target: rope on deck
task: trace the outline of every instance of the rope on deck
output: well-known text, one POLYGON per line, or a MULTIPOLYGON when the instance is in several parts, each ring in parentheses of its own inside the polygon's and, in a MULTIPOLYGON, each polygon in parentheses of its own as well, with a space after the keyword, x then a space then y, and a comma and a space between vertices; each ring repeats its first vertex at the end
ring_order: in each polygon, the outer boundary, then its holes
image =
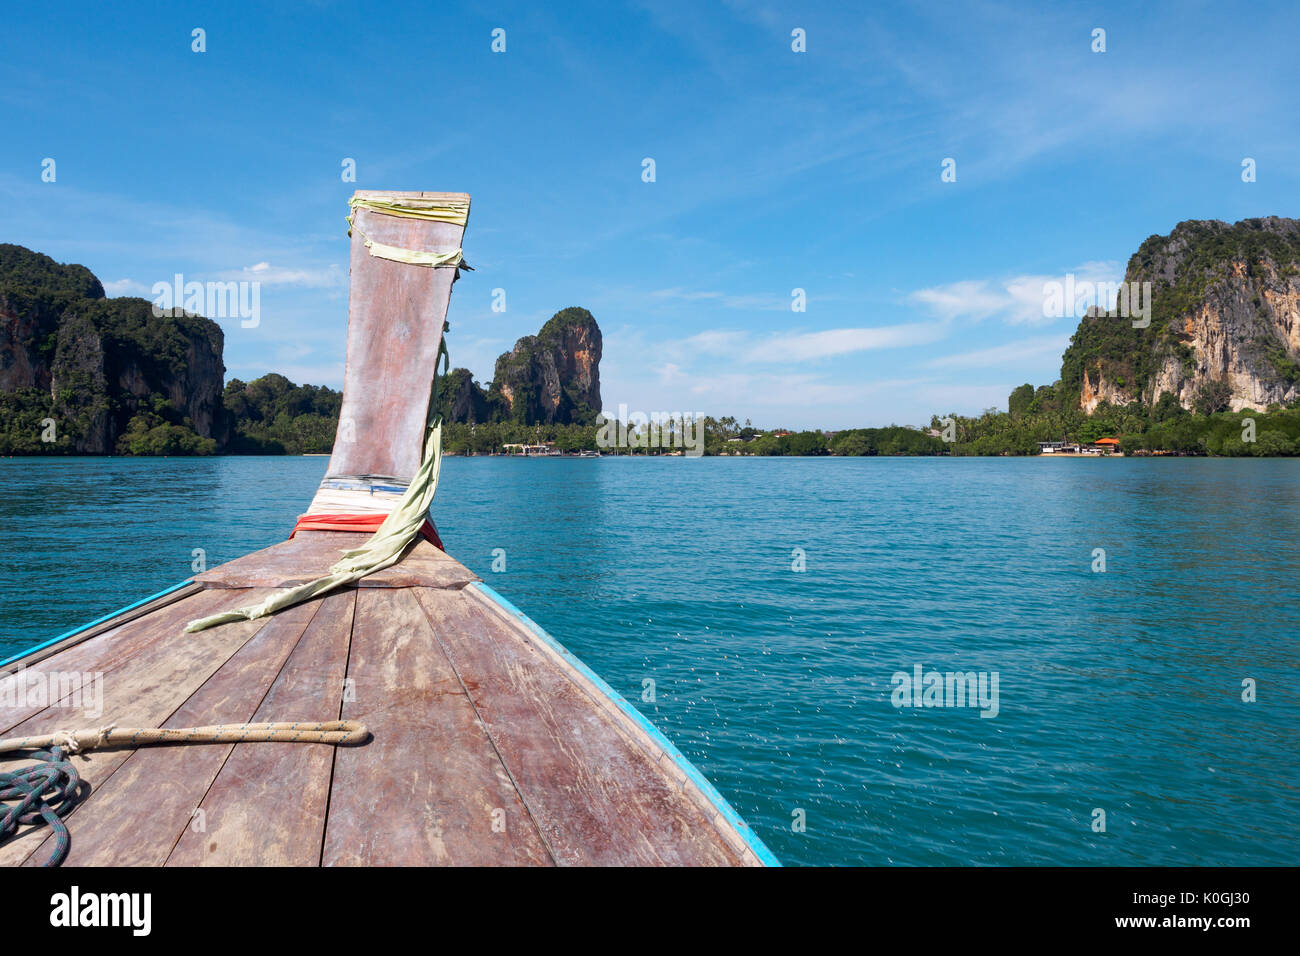
POLYGON ((119 728, 115 725, 0 740, 0 754, 30 750, 37 763, 10 771, 0 771, 0 846, 16 834, 20 825, 48 825, 55 836, 55 850, 43 866, 60 866, 70 849, 70 834, 63 819, 75 805, 81 779, 67 756, 102 747, 117 746, 135 747, 157 744, 272 742, 324 743, 343 746, 363 744, 370 736, 364 724, 355 721, 295 722, 227 724, 188 728, 119 728))
POLYGON ((30 756, 42 762, 10 772, 0 771, 0 806, 4 811, 0 819, 0 845, 16 833, 19 825, 46 823, 55 835, 55 848, 45 866, 58 866, 66 856, 70 846, 70 837, 66 825, 61 818, 72 809, 80 782, 76 769, 65 759, 62 748, 54 747, 47 751, 38 751, 30 756))

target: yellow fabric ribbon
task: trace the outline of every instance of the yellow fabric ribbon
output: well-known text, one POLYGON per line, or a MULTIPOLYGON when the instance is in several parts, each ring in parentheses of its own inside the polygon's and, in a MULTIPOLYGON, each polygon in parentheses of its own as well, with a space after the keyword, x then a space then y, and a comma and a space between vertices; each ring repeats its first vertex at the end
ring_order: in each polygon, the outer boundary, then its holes
MULTIPOLYGON (((330 568, 329 574, 271 596, 258 604, 222 612, 189 622, 184 631, 192 633, 230 622, 260 618, 324 594, 397 563, 420 532, 434 497, 440 472, 442 420, 434 414, 439 365, 448 366, 445 337, 440 342, 429 399, 428 426, 419 469, 398 504, 371 537, 359 548, 342 551, 343 557, 330 568)), ((468 200, 431 200, 369 199, 354 197, 350 201, 351 209, 364 208, 388 215, 466 225, 469 207, 468 200)), ((419 266, 455 265, 464 269, 461 249, 443 253, 409 250, 372 241, 363 235, 368 252, 374 256, 419 266)), ((352 215, 347 218, 351 235, 352 215)), ((444 319, 443 333, 449 328, 444 319)))
POLYGON ((397 563, 418 534, 426 518, 435 493, 440 472, 442 423, 440 416, 429 426, 419 470, 396 508, 360 548, 344 550, 342 559, 330 568, 330 574, 269 597, 261 603, 219 613, 189 622, 184 631, 191 633, 226 623, 263 617, 329 592, 397 563))
POLYGON ((446 265, 459 266, 463 262, 462 249, 457 249, 443 253, 407 249, 377 242, 361 234, 369 254, 375 257, 407 264, 429 267, 436 267, 446 265))
POLYGON ((465 227, 467 223, 470 205, 468 200, 445 199, 437 201, 425 199, 378 199, 353 196, 348 203, 353 212, 347 218, 350 233, 356 208, 363 208, 386 215, 430 221, 444 222, 465 227))

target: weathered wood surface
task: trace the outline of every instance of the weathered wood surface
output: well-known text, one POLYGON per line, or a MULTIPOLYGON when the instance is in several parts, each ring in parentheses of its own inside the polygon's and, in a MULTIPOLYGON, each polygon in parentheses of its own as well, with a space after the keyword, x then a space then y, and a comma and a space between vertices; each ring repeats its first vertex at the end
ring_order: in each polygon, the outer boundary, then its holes
POLYGON ((537 626, 518 617, 515 613, 493 600, 481 588, 467 588, 460 594, 485 611, 490 619, 516 633, 523 646, 536 651, 585 694, 590 703, 598 709, 658 767, 670 782, 696 806, 724 842, 745 866, 763 866, 749 842, 753 835, 747 824, 737 814, 728 819, 717 802, 721 796, 705 782, 712 792, 708 794, 690 778, 683 766, 684 755, 661 735, 651 733, 639 722, 631 718, 610 695, 617 694, 597 677, 583 671, 583 667, 562 648, 539 638, 530 629, 537 626))
MULTIPOLYGON (((546 865, 655 863, 721 866, 756 862, 752 853, 667 753, 569 661, 475 588, 388 586, 345 590, 262 619, 185 635, 187 620, 259 600, 271 589, 209 587, 40 662, 40 671, 103 671, 103 715, 91 720, 58 704, 10 708, 1 714, 11 735, 106 724, 174 727, 249 721, 355 719, 365 722, 373 738, 361 747, 271 743, 192 745, 94 751, 74 758, 89 792, 68 817, 74 865, 546 865)), ((48 829, 28 828, 0 847, 0 865, 41 864, 54 846, 48 829)), ((22 765, 30 759, 7 757, 0 766, 22 765)), ((365 535, 323 532, 334 540, 365 535)))
MULTIPOLYGON (((290 744, 254 742, 235 745, 201 803, 202 830, 192 825, 183 832, 166 865, 318 865, 329 793, 335 747, 325 744, 290 744)), ((333 720, 339 718, 357 592, 351 589, 311 602, 319 608, 282 668, 272 675, 274 682, 250 719, 256 722, 304 720, 333 720)))
MULTIPOLYGON (((210 569, 194 577, 195 582, 211 588, 288 587, 308 582, 328 573, 329 568, 340 559, 342 551, 361 546, 371 535, 367 533, 324 531, 300 531, 291 539, 210 569)), ((420 537, 399 563, 361 579, 357 586, 364 588, 409 587, 458 588, 480 579, 460 563, 420 537)))
MULTIPOLYGON (((121 752, 121 763, 68 818, 72 846, 65 865, 163 865, 182 834, 189 834, 189 826, 210 826, 209 819, 194 814, 234 746, 227 744, 146 747, 121 752)), ((319 600, 288 609, 268 620, 159 727, 187 727, 248 721, 323 603, 319 600)), ((48 843, 29 857, 26 865, 40 865, 53 847, 48 843)), ((307 719, 334 719, 319 715, 300 715, 307 719)))
POLYGON ((491 614, 468 594, 414 589, 437 636, 468 690, 472 701, 557 862, 568 865, 668 864, 691 865, 738 865, 741 856, 719 839, 711 817, 683 795, 681 783, 669 775, 615 719, 601 708, 563 671, 499 616, 491 614))
POLYGON ((335 776, 323 857, 325 865, 548 864, 551 859, 465 689, 440 648, 423 609, 410 589, 359 591, 348 674, 355 682, 355 701, 344 702, 343 718, 363 720, 375 737, 365 748, 339 748, 335 758, 335 776))
MULTIPOLYGON (((410 480, 418 470, 427 416, 427 405, 456 269, 416 267, 372 256, 366 247, 365 238, 410 250, 437 252, 460 249, 465 227, 448 223, 396 217, 360 207, 354 211, 350 265, 351 272, 346 366, 340 430, 346 422, 349 440, 335 442, 327 477, 370 475, 410 480)), ((468 194, 374 192, 357 191, 360 198, 454 198, 468 203, 468 194)))
MULTIPOLYGON (((161 628, 161 639, 150 641, 103 676, 103 716, 93 723, 116 723, 121 726, 160 727, 192 694, 268 622, 264 619, 223 625, 204 633, 202 639, 181 633, 184 621, 171 620, 161 628)), ((103 749, 74 757, 79 775, 92 794, 134 751, 127 749, 103 749)), ((39 734, 65 729, 70 717, 79 725, 87 724, 81 716, 56 706, 41 711, 11 729, 10 735, 39 734)), ((48 832, 42 828, 32 837, 25 833, 0 846, 0 865, 21 863, 48 832)), ((205 591, 165 610, 184 608, 191 604, 198 615, 229 605, 219 600, 214 608, 205 591)), ((217 593, 226 600, 254 601, 266 596, 264 591, 217 593)), ((0 767, 8 769, 31 761, 8 753, 0 763, 0 767)), ((125 627, 133 632, 137 626, 150 629, 148 616, 125 627)), ((73 817, 87 806, 85 801, 72 810, 73 817)), ((59 657, 50 659, 57 668, 59 657)))
MULTIPOLYGON (((22 670, 3 679, 4 686, 22 688, 22 682, 54 674, 62 675, 108 673, 148 647, 173 636, 190 620, 213 612, 230 597, 199 591, 148 616, 108 630, 29 667, 22 660, 16 663, 22 670)), ((23 700, 20 692, 14 704, 0 706, 0 736, 14 736, 13 728, 50 707, 59 718, 61 727, 70 721, 88 725, 95 721, 84 716, 84 708, 53 707, 54 701, 43 704, 23 700)))

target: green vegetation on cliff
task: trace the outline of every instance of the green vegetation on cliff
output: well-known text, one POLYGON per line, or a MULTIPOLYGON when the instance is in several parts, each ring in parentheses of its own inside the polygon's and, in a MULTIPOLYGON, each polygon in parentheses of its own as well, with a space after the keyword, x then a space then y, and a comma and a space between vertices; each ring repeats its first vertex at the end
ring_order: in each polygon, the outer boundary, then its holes
POLYGON ((84 299, 103 299, 105 294, 101 283, 86 267, 79 265, 62 265, 49 257, 17 245, 0 243, 0 296, 23 300, 35 309, 40 309, 49 315, 57 316, 74 303, 84 299))
MULTIPOLYGON (((1299 365, 1288 324, 1300 294, 1300 221, 1271 217, 1238 222, 1194 221, 1180 222, 1168 236, 1149 236, 1128 261, 1125 283, 1150 283, 1150 293, 1139 300, 1149 311, 1149 326, 1134 328, 1132 302, 1127 316, 1093 310, 1082 318, 1063 357, 1059 380, 1052 386, 1021 385, 1009 395, 1007 413, 992 409, 974 417, 952 416, 952 455, 1034 454, 1040 441, 1092 442, 1101 437, 1118 438, 1125 452, 1265 456, 1296 454, 1299 365), (1248 410, 1266 404, 1266 411, 1248 410)), ((943 428, 943 420, 935 416, 931 428, 943 428)))
POLYGON ((183 314, 154 315, 151 302, 136 297, 105 299, 102 284, 83 266, 62 264, 17 245, 0 245, 0 450, 2 454, 213 454, 222 442, 220 407, 223 335, 219 325, 205 318, 183 314))
POLYGON ((49 393, 34 387, 0 393, 0 456, 21 455, 71 453, 70 442, 66 435, 59 439, 56 426, 52 434, 47 428, 47 423, 50 419, 51 405, 49 393), (57 443, 44 441, 43 436, 55 438, 57 443))
MULTIPOLYGON (((1107 436, 1117 438, 1125 454, 1157 452, 1200 455, 1249 456, 1288 456, 1300 453, 1300 401, 1289 408, 1274 406, 1265 412, 1215 410, 1207 414, 1184 409, 1167 393, 1152 409, 1137 403, 1118 407, 1102 402, 1090 416, 1077 407, 1077 395, 1059 382, 1054 386, 1020 386, 1009 396, 1009 413, 991 407, 979 416, 949 415, 955 440, 948 447, 952 455, 1036 455, 1039 442, 1063 440, 1087 444, 1107 436), (1255 441, 1243 440, 1243 434, 1250 435, 1248 419, 1254 423, 1255 441)), ((934 415, 930 427, 942 431, 947 421, 934 415)))
POLYGON ((500 354, 494 367, 494 378, 485 388, 474 381, 471 371, 454 367, 440 383, 437 409, 447 423, 480 424, 508 422, 518 426, 594 425, 601 408, 599 385, 599 366, 602 350, 602 336, 594 317, 585 308, 569 307, 554 314, 536 335, 520 337, 510 351, 500 354))
POLYGON ((115 453, 121 455, 146 456, 212 455, 218 451, 215 439, 198 436, 190 426, 175 423, 175 409, 159 394, 149 396, 150 410, 139 410, 130 420, 126 430, 117 439, 115 453))
MULTIPOLYGON (((1249 219, 1232 224, 1215 221, 1187 221, 1179 223, 1169 236, 1153 235, 1145 240, 1127 263, 1125 283, 1151 283, 1149 327, 1135 328, 1131 319, 1094 310, 1082 319, 1062 359, 1061 384, 1079 394, 1086 373, 1102 368, 1108 380, 1121 382, 1135 395, 1154 403, 1160 397, 1152 394, 1153 377, 1169 355, 1175 356, 1189 376, 1195 371, 1196 360, 1185 319, 1205 305, 1213 290, 1247 289, 1300 276, 1300 230, 1293 221, 1275 218, 1249 219)), ((1270 334, 1251 344, 1257 371, 1293 384, 1300 381, 1300 367, 1281 342, 1270 334)), ((1263 305, 1257 292, 1248 307, 1258 311, 1263 305)))
MULTIPOLYGON (((537 335, 519 338, 512 350, 498 357, 485 399, 490 421, 509 421, 522 425, 547 424, 594 424, 601 407, 599 367, 603 346, 602 334, 592 314, 583 307, 569 307, 558 312, 545 323, 537 335)), ((466 420, 454 415, 452 421, 466 420)))
POLYGON ((230 423, 231 435, 228 451, 238 454, 323 454, 331 451, 341 406, 342 393, 325 387, 296 385, 280 374, 271 373, 247 383, 235 378, 226 384, 223 399, 224 407, 230 423))

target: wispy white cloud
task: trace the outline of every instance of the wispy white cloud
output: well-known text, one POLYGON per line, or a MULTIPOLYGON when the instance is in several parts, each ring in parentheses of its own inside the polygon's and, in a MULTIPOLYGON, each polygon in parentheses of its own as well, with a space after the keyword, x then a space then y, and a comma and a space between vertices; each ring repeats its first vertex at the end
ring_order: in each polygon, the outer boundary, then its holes
POLYGON ((1005 310, 1012 299, 1006 288, 999 290, 994 288, 989 280, 964 280, 957 282, 915 291, 911 296, 912 300, 926 307, 934 314, 945 321, 963 318, 982 320, 1005 310))
MULTIPOLYGON (((1041 324, 1053 321, 1058 317, 1044 315, 1047 283, 1065 283, 1072 274, 1076 283, 1118 283, 1122 278, 1124 269, 1116 262, 1087 262, 1059 274, 1023 275, 1001 279, 985 278, 959 281, 918 290, 908 297, 945 322, 960 320, 979 321, 997 317, 1008 324, 1041 324)), ((1088 304, 1080 300, 1071 314, 1077 317, 1083 314, 1088 304)), ((1101 304, 1109 309, 1114 305, 1113 298, 1101 304)))
POLYGON ((120 279, 102 282, 106 295, 110 297, 134 296, 147 297, 152 293, 150 287, 133 279, 124 278, 120 279))
POLYGON ((921 382, 916 379, 897 379, 847 383, 832 382, 813 373, 777 372, 733 372, 697 377, 687 390, 700 403, 716 408, 756 407, 771 410, 776 410, 858 404, 870 399, 902 394, 921 382))
POLYGON ((705 302, 732 309, 772 311, 786 311, 790 309, 791 298, 785 297, 759 294, 739 295, 707 290, 688 290, 680 288, 653 290, 649 297, 656 299, 668 299, 689 302, 705 302))
POLYGON ((675 363, 669 362, 659 367, 656 371, 661 382, 667 385, 672 385, 689 377, 682 370, 681 366, 675 363))
POLYGON ((1014 341, 997 346, 934 358, 924 363, 924 367, 938 369, 949 368, 956 369, 997 367, 1058 358, 1069 344, 1069 335, 1054 335, 1014 341))
POLYGON ((347 286, 347 272, 334 263, 322 267, 306 268, 294 268, 274 266, 264 261, 240 269, 228 270, 215 273, 214 277, 221 281, 256 281, 264 286, 283 285, 313 288, 331 288, 347 286))
POLYGON ((922 322, 873 327, 839 328, 807 332, 774 333, 761 337, 755 337, 745 332, 726 330, 709 330, 688 338, 685 343, 688 349, 730 356, 741 363, 764 363, 787 364, 793 361, 812 361, 871 351, 931 344, 943 338, 947 332, 946 324, 939 322, 922 322))
POLYGON ((779 363, 820 359, 879 349, 901 348, 932 343, 946 335, 946 328, 940 323, 911 323, 888 326, 861 328, 843 328, 798 334, 779 334, 771 336, 745 351, 742 356, 745 361, 779 363))
POLYGON ((685 341, 684 345, 688 350, 712 354, 730 354, 739 350, 749 336, 747 332, 731 330, 707 330, 689 337, 685 341))

